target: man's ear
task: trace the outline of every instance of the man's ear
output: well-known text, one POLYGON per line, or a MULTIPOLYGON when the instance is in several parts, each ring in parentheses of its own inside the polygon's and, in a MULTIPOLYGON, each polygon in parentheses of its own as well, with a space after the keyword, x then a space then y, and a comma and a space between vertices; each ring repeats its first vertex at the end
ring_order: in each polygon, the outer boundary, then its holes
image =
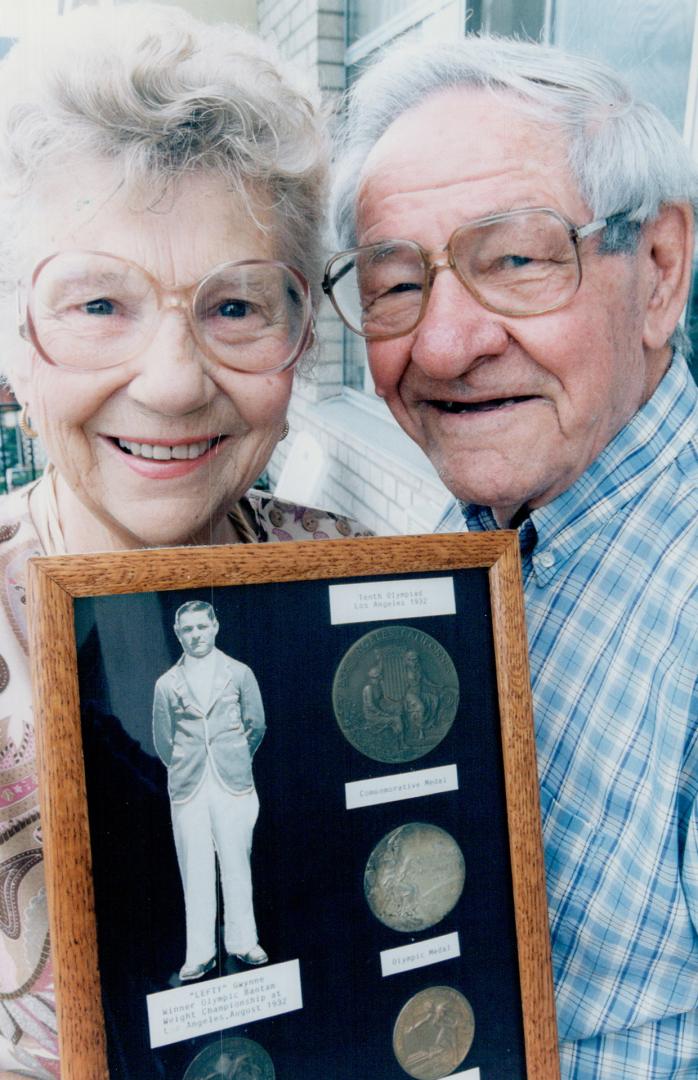
POLYGON ((658 350, 666 345, 677 324, 687 301, 691 277, 693 250, 693 213, 689 204, 675 204, 661 208, 658 218, 644 226, 644 245, 650 264, 651 282, 644 323, 643 342, 647 349, 658 350))

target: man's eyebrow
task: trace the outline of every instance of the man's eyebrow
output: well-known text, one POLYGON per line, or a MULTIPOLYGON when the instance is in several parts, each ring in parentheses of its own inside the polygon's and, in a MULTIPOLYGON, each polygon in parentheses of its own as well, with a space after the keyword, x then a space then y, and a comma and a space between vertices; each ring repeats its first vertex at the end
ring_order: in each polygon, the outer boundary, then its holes
MULTIPOLYGON (((506 203, 492 208, 487 211, 476 216, 464 217, 457 228, 493 217, 525 210, 546 209, 554 209, 554 207, 549 207, 546 202, 531 198, 530 200, 519 201, 512 203, 506 203)), ((393 244, 400 244, 406 241, 416 242, 407 237, 397 238, 391 235, 384 238, 379 238, 363 245, 358 245, 359 249, 380 246, 389 247, 393 244)))
POLYGON ((494 213, 509 213, 524 209, 535 209, 543 207, 544 209, 546 204, 541 204, 540 200, 532 201, 525 200, 522 202, 510 203, 503 205, 501 209, 491 212, 494 213))
POLYGON ((548 206, 546 202, 531 198, 513 203, 507 203, 491 209, 486 213, 477 216, 464 221, 464 224, 503 214, 515 213, 522 210, 547 209, 554 209, 548 206))

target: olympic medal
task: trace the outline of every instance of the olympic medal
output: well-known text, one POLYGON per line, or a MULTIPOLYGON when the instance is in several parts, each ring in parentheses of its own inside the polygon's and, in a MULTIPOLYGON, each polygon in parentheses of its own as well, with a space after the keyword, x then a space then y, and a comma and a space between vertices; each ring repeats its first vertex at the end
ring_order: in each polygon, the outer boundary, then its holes
POLYGON ((394 930, 407 933, 419 932, 440 922, 455 906, 461 896, 465 880, 465 862, 460 847, 449 833, 435 825, 413 822, 401 826, 388 833, 376 846, 369 857, 364 874, 364 894, 371 910, 379 921, 394 930))

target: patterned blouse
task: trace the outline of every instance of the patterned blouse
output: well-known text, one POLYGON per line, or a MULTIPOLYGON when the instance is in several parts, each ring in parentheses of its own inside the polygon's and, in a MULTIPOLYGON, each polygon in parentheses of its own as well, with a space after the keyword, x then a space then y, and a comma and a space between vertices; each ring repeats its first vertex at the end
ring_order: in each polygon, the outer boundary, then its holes
MULTIPOLYGON (((25 585, 27 560, 45 554, 29 513, 28 495, 33 485, 0 498, 0 572, 3 584, 0 614, 0 1075, 5 1069, 42 1080, 55 1080, 60 1077, 54 995, 43 868, 26 626, 25 585)), ((237 527, 252 542, 264 543, 297 540, 343 538, 370 534, 346 517, 277 500, 262 492, 252 490, 230 514, 237 527)))

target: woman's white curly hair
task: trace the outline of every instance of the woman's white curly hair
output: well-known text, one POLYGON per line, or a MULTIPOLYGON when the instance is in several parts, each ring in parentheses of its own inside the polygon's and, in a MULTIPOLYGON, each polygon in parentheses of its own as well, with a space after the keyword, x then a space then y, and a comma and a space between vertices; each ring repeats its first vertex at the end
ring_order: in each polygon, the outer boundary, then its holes
POLYGON ((281 61, 272 46, 232 24, 206 25, 176 7, 138 3, 108 9, 84 7, 53 21, 20 41, 0 64, 0 297, 13 291, 21 265, 23 225, 37 181, 61 170, 75 170, 77 198, 81 163, 92 159, 115 163, 126 185, 145 186, 155 204, 183 174, 206 170, 223 176, 232 190, 246 198, 252 214, 255 191, 272 200, 275 252, 307 275, 317 300, 322 258, 321 238, 327 169, 325 126, 316 91, 281 61))

